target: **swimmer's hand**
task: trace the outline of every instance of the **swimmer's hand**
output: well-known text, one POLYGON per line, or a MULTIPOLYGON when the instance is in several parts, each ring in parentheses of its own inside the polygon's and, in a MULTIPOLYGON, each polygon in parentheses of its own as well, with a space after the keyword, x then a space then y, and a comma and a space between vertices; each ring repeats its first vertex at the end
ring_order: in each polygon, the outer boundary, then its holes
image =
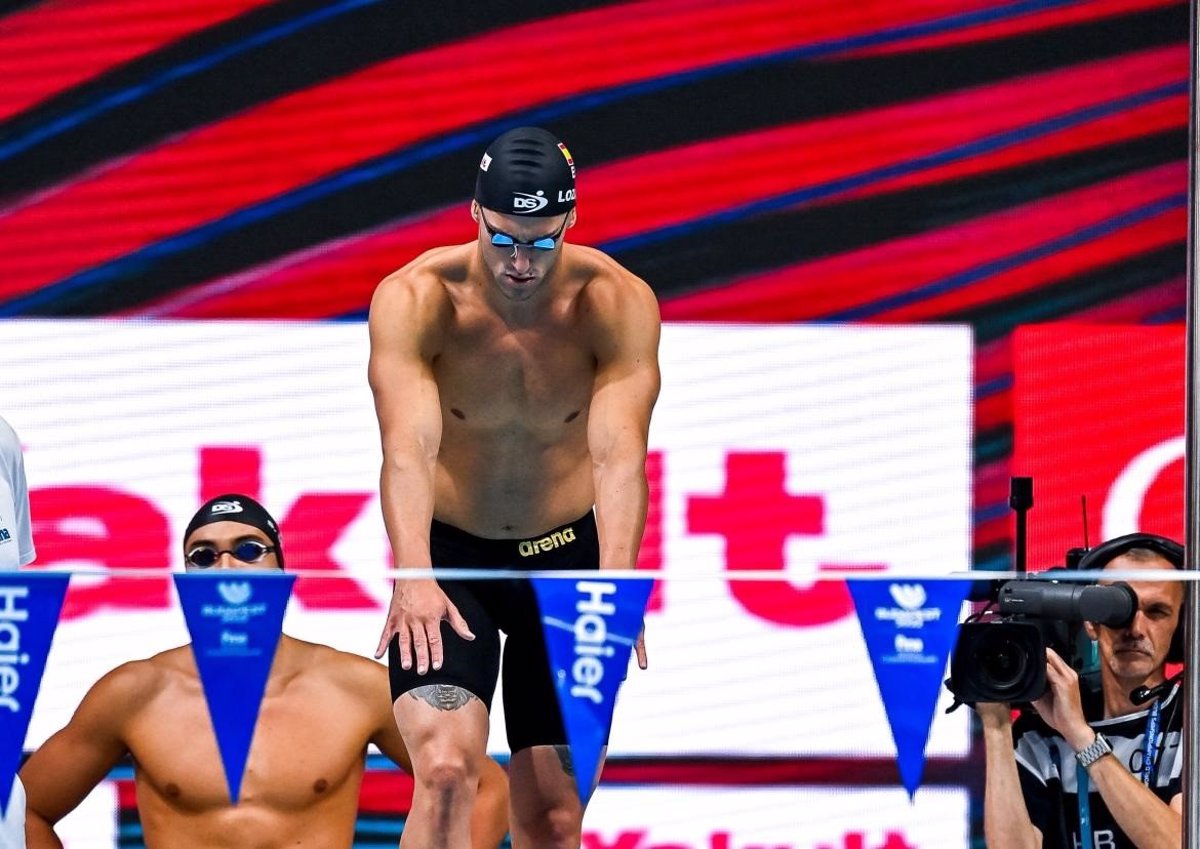
POLYGON ((418 674, 425 674, 431 666, 435 670, 440 669, 443 662, 443 648, 440 622, 447 620, 455 632, 464 639, 473 641, 474 635, 457 609, 433 579, 397 580, 382 635, 374 657, 381 658, 393 636, 397 636, 401 665, 404 670, 412 669, 414 657, 418 674))
POLYGON ((645 671, 648 667, 648 660, 645 646, 644 635, 644 624, 636 639, 634 646, 636 656, 639 668, 645 671))

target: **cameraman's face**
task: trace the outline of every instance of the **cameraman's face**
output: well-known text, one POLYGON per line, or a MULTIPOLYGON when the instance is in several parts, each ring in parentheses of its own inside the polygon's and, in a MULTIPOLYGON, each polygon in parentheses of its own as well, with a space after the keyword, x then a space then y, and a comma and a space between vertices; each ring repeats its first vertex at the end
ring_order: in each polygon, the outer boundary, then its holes
MULTIPOLYGON (((1142 680, 1160 675, 1175 629, 1178 625, 1184 596, 1184 585, 1180 582, 1128 581, 1140 600, 1138 610, 1129 626, 1122 628, 1088 625, 1089 634, 1098 641, 1101 660, 1116 678, 1142 680)), ((1170 570, 1174 566, 1164 559, 1136 560, 1123 556, 1114 559, 1106 566, 1106 570, 1128 570, 1141 569, 1170 570)))

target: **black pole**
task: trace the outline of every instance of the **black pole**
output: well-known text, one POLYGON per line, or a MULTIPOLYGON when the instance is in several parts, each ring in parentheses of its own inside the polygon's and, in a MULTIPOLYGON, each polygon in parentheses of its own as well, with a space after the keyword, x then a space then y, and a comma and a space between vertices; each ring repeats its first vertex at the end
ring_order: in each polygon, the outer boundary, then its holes
POLYGON ((1009 506, 1016 512, 1016 530, 1014 554, 1014 567, 1016 572, 1023 574, 1027 571, 1027 541, 1026 514, 1033 505, 1033 479, 1029 477, 1011 477, 1010 482, 1009 506))

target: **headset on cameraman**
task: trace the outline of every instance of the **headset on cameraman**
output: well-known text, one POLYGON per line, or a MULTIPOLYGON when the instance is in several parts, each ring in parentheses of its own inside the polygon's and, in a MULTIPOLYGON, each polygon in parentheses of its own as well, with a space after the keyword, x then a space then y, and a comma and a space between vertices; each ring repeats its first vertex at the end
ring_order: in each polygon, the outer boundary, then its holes
MULTIPOLYGON (((1148 550, 1168 561, 1175 569, 1185 569, 1185 551, 1183 546, 1171 539, 1159 535, 1137 532, 1114 538, 1084 552, 1072 569, 1101 571, 1113 560, 1135 549, 1148 550)), ((1185 623, 1191 591, 1185 583, 1183 601, 1165 660, 1172 664, 1182 664, 1186 661, 1185 634, 1185 623)), ((1140 686, 1129 693, 1130 700, 1137 706, 1165 695, 1175 684, 1180 676, 1171 676, 1155 687, 1140 686)), ((1099 697, 1100 691, 1099 668, 1079 671, 1084 692, 1099 697)))
MULTIPOLYGON (((1074 568, 1081 570, 1102 570, 1113 560, 1135 549, 1144 549, 1154 552, 1180 570, 1184 569, 1185 551, 1182 545, 1166 537, 1145 533, 1130 533, 1105 542, 1086 551, 1074 568)), ((1185 662, 1184 625, 1189 602, 1190 590, 1185 584, 1184 599, 1166 658, 1167 663, 1180 664, 1185 662)))

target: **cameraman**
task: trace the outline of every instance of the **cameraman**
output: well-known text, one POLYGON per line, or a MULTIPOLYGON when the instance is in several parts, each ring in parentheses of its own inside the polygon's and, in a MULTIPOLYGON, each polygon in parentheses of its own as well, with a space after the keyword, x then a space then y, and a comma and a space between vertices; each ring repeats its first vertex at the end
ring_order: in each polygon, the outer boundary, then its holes
MULTIPOLYGON (((1081 695, 1079 675, 1057 654, 1047 649, 1047 692, 1032 703, 1037 713, 1022 716, 1014 728, 1010 704, 980 703, 975 706, 982 723, 986 757, 984 827, 987 849, 1134 849, 1179 849, 1182 843, 1182 695, 1179 683, 1166 681, 1165 666, 1169 658, 1182 660, 1182 640, 1176 637, 1186 593, 1182 582, 1129 581, 1138 598, 1138 609, 1129 626, 1116 629, 1085 622, 1086 633, 1098 644, 1101 690, 1093 699, 1081 695), (1134 702, 1132 694, 1137 691, 1150 704, 1134 702)), ((1132 570, 1183 568, 1183 548, 1168 539, 1133 533, 1092 549, 1080 564, 1080 569, 1132 570)))

